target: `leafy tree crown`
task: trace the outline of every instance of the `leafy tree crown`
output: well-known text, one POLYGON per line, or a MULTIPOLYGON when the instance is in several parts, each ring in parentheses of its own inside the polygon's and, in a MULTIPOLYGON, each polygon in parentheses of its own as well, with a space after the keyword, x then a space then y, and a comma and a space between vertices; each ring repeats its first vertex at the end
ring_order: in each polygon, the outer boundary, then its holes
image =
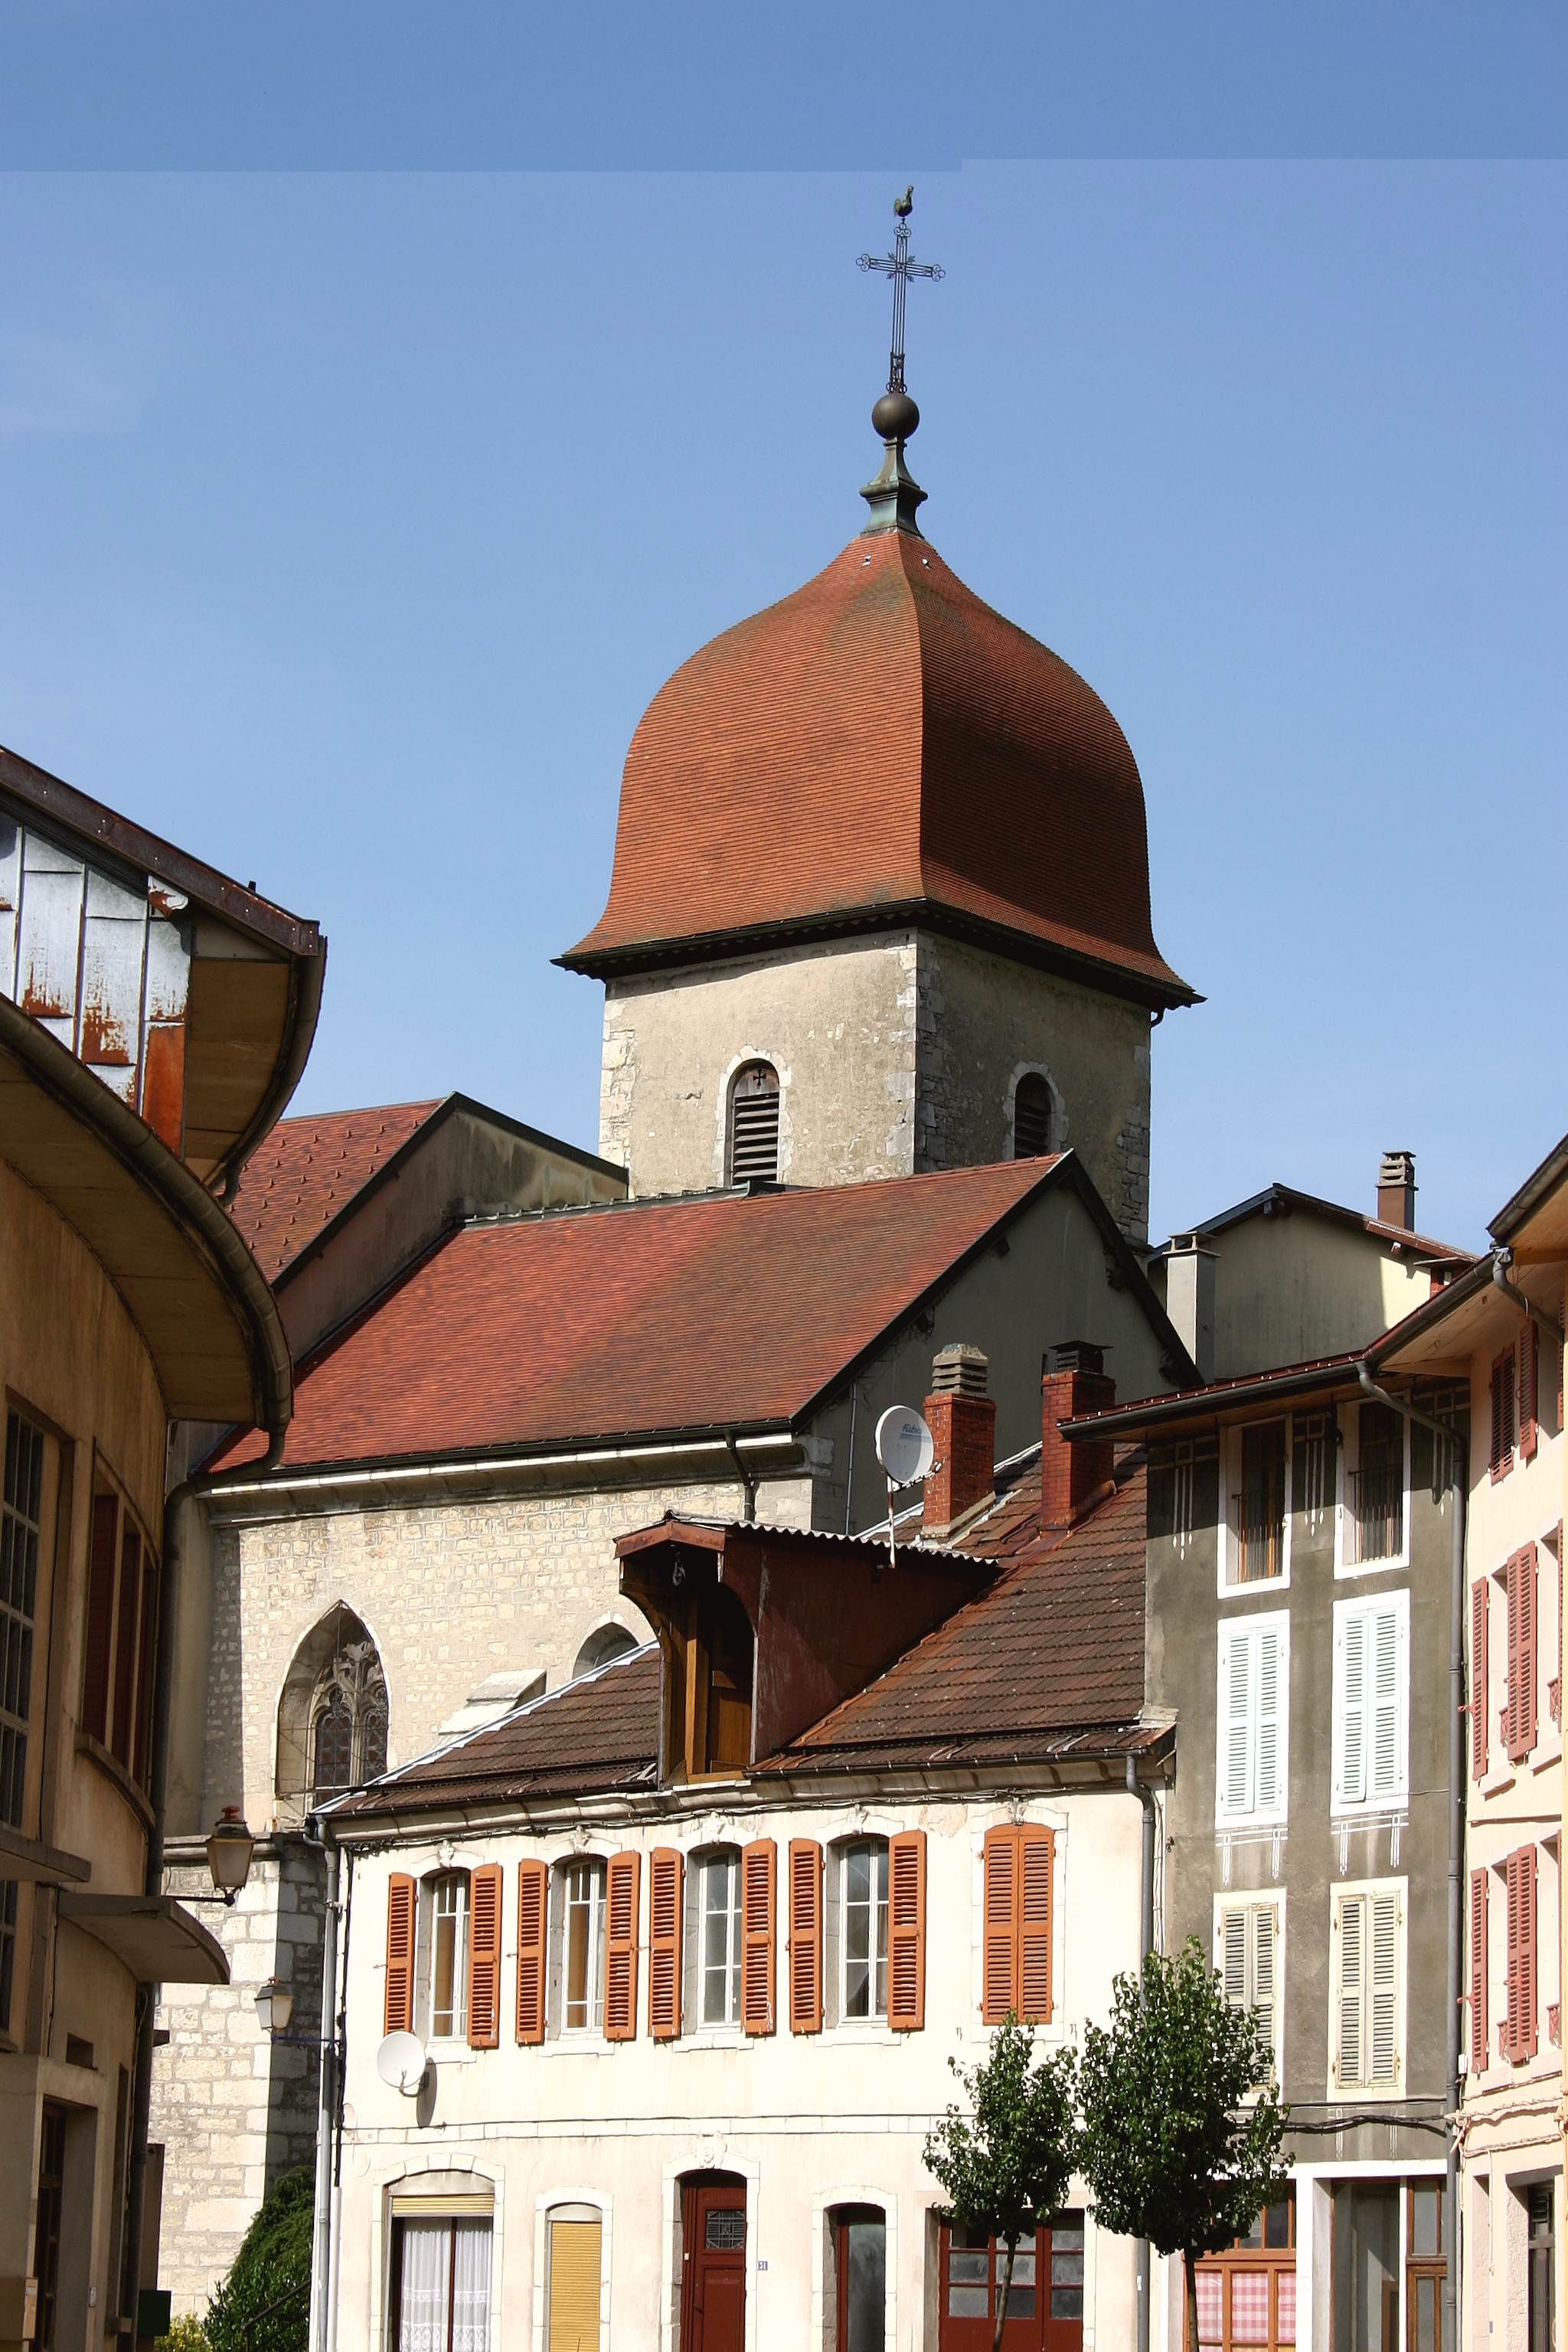
POLYGON ((1010 2015, 999 2029, 986 2060, 970 2069, 948 2061, 964 2088, 971 2114, 952 2104, 925 2142, 923 2160, 946 2194, 949 2218, 963 2229, 985 2232, 1011 2245, 1036 2221, 1058 2210, 1067 2197, 1074 2168, 1077 2135, 1074 2118, 1074 2062, 1071 2053, 1062 2052, 1034 2064, 1033 2031, 1010 2015))

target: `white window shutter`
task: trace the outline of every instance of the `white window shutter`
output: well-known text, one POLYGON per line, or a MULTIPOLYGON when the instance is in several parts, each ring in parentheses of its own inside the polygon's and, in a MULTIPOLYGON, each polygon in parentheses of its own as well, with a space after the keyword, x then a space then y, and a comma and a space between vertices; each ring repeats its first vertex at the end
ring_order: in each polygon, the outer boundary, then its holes
POLYGON ((1254 1809, 1254 1689, 1256 1635, 1234 1626, 1227 1629, 1228 1644, 1223 1665, 1226 1741, 1224 1810, 1228 1817, 1247 1816, 1254 1809))
POLYGON ((1370 2082, 1381 2086, 1394 2084, 1396 2079, 1398 2039, 1398 1897, 1393 1891, 1378 1894, 1372 1899, 1371 2002, 1372 2027, 1370 2082))
POLYGON ((1398 1794, 1401 1777, 1400 1727, 1403 1673, 1402 1611, 1392 1602, 1369 1612, 1366 1623, 1372 1682, 1371 1786, 1366 1792, 1373 1800, 1391 1800, 1398 1794))
POLYGON ((1342 1898, 1339 1916, 1340 1934, 1338 2006, 1338 2079, 1341 2089, 1358 2086, 1362 2080, 1363 1915, 1366 1898, 1359 1895, 1342 1898))
POLYGON ((1363 1802, 1366 1793, 1366 1620, 1359 1611, 1352 1611, 1342 1617, 1336 1663, 1339 1669, 1338 1716, 1339 1752, 1334 1795, 1336 1803, 1349 1805, 1363 1802))
POLYGON ((1259 1906, 1252 1913, 1254 1937, 1253 2002, 1258 2023, 1272 2053, 1277 2047, 1275 2025, 1276 2011, 1275 1976, 1277 1917, 1272 1906, 1259 1906))
POLYGON ((1256 1810, 1262 1814, 1276 1811, 1280 1803, 1281 1641, 1278 1626, 1260 1628, 1253 1637, 1257 1644, 1257 1692, 1256 1810))
POLYGON ((1239 1909, 1223 1913, 1221 1921, 1224 1994, 1227 2004, 1235 2009, 1247 2006, 1246 1955, 1247 1937, 1247 1912, 1239 1909))

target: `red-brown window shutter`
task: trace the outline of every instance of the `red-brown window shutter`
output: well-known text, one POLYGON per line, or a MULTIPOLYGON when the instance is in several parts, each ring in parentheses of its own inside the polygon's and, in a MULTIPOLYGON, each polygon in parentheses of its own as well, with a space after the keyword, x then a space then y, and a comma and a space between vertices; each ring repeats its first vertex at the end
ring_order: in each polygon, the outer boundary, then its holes
POLYGON ((1493 1361, 1490 1379, 1490 1418, 1489 1472, 1494 1483, 1505 1475, 1511 1465, 1514 1438, 1514 1352, 1511 1349, 1493 1361))
POLYGON ((502 1870, 499 1864, 475 1866, 470 1874, 468 2038, 470 2048, 492 2048, 499 2044, 499 2011, 501 1943, 502 1870))
POLYGON ((742 2022, 748 2034, 769 2034, 775 2031, 774 2000, 775 1969, 774 1935, 776 1843, 769 1838, 746 1844, 742 1850, 742 2022))
POLYGON ((1536 1730, 1535 1684, 1535 1595, 1536 1575, 1535 1548, 1532 1543, 1510 1558, 1506 1566, 1508 1620, 1508 1684, 1506 1711, 1507 1749, 1510 1760, 1517 1763, 1527 1758, 1534 1745, 1536 1730))
POLYGON ((1489 1767, 1488 1713, 1489 1580, 1482 1577, 1472 1586, 1470 1691, 1472 1774, 1477 1780, 1484 1778, 1489 1767))
POLYGON ((916 1831, 898 1834, 889 1841, 889 2023, 895 2030, 911 2031, 923 2028, 925 1918, 925 1832, 916 1831))
POLYGON ((606 1953, 605 2002, 605 2035, 607 2040, 635 2039, 637 1978, 640 1874, 640 1853, 629 1850, 610 1858, 606 1867, 606 1953))
POLYGON ((1471 2072, 1483 2073, 1489 2061, 1488 1965, 1489 1872, 1483 1867, 1470 1873, 1470 2046, 1471 2072))
POLYGON ((823 1848, 814 1840, 791 1840, 788 1849, 788 1895, 789 1915, 787 1963, 790 2031, 795 2033, 820 2032, 823 2023, 823 1848))
POLYGON ((545 2030, 546 1947, 548 1910, 548 1874, 544 1862, 526 1859, 519 1864, 518 1888, 516 2040, 521 2044, 538 2044, 543 2042, 545 2030))
POLYGON ((141 1581, 141 1541, 138 1530, 128 1518, 122 1524, 115 1642, 114 1695, 110 1736, 110 1753, 129 1770, 132 1763, 133 1722, 132 1717, 137 1639, 138 1603, 141 1581))
POLYGON ((1521 1849, 1518 1856, 1520 1883, 1519 1926, 1520 1958, 1518 1973, 1520 2001, 1519 2022, 1516 2039, 1516 2054, 1522 2063, 1535 2057, 1537 2045, 1536 1922, 1536 1852, 1533 1844, 1521 1849))
POLYGON ((649 1920, 648 2031, 653 2040, 675 2039, 680 2032, 682 1955, 682 1907, 683 1858, 677 1850, 655 1849, 650 1856, 650 1914, 649 1920))
POLYGON ((111 1493, 94 1496, 90 1540, 81 1727, 102 1744, 107 1741, 116 1557, 118 1545, 118 1500, 111 1493))
POLYGON ((150 1748, 158 1596, 157 1567, 150 1548, 142 1555, 139 1652, 133 1716, 134 1739, 132 1770, 139 1787, 147 1788, 150 1772, 150 1748))
POLYGON ((1537 1437, 1539 1348, 1538 1334, 1533 1321, 1527 1317, 1518 1344, 1518 1435, 1521 1458, 1531 1459, 1536 1452, 1537 1437))
POLYGON ((983 1855, 983 1892, 982 2019, 986 2024, 1000 2023, 1016 2008, 1019 1945, 1018 1918, 1019 1832, 1012 1827, 995 1827, 986 1832, 983 1855))
POLYGON ((414 1877, 395 1874, 389 1878, 387 1921, 384 2034, 411 2031, 413 2022, 416 1890, 414 1877))
POLYGON ((1016 2008, 1021 2020, 1048 2021, 1052 2015, 1052 1876, 1055 1837, 1050 1830, 1026 1825, 1020 1832, 1022 1896, 1019 1983, 1016 2008))

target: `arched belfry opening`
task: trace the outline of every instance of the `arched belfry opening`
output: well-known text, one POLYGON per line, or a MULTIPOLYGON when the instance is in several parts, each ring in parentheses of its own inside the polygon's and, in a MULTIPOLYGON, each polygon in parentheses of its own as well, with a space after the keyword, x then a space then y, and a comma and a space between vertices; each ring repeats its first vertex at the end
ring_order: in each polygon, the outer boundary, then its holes
POLYGON ((779 1174, 780 1085, 777 1070, 767 1061, 754 1060, 742 1066, 731 1085, 728 1148, 728 1181, 734 1186, 752 1181, 776 1182, 779 1174))
POLYGON ((374 1642, 357 1614, 340 1601, 322 1617, 300 1643, 285 1679, 279 1706, 276 1788, 279 1821, 301 1820, 312 1806, 378 1777, 387 1768, 388 1696, 384 1670, 374 1642))

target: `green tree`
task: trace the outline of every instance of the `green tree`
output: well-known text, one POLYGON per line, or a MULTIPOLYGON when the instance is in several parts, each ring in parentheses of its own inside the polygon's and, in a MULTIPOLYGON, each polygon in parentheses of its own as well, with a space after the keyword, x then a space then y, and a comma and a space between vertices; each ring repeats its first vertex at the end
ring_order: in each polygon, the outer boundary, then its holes
POLYGON ((1227 2005, 1220 1979, 1194 1937, 1174 1958, 1147 1955, 1141 1978, 1125 1974, 1115 1980, 1110 2030, 1086 2025, 1080 2078, 1083 2121, 1079 2163, 1095 2195, 1098 2223, 1112 2231, 1152 2241, 1162 2253, 1184 2257, 1188 2352, 1198 2352, 1195 2265, 1201 2255, 1221 2250, 1249 2231, 1265 2205, 1284 2194, 1288 2178, 1279 2159, 1289 2114, 1272 2080, 1272 2052, 1254 2012, 1227 2005))
POLYGON ((1000 2347, 1019 2237, 1062 2207, 1072 2177, 1076 2143, 1073 2056, 1065 2051, 1034 2064, 1033 2031, 1008 2014, 984 2062, 967 2070, 950 2058, 949 2064, 964 2086, 972 2116, 950 2104, 942 2121, 927 2136, 923 2161, 947 2195, 944 2219, 964 2230, 982 2231, 1005 2244, 1005 2263, 997 2295, 993 2348, 1000 2347))
POLYGON ((202 2328, 211 2352, 307 2352, 313 2228, 314 2175, 308 2167, 279 2177, 252 2222, 229 2273, 214 2295, 202 2328))

